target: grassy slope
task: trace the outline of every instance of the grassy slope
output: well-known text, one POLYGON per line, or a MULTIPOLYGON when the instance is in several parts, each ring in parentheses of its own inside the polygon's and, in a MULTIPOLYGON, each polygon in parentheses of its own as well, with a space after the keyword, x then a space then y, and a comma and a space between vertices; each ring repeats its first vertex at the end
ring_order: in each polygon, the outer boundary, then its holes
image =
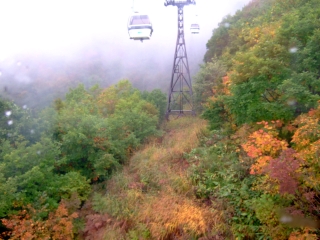
POLYGON ((99 192, 94 194, 92 204, 95 213, 87 216, 87 223, 85 231, 85 239, 196 239, 214 234, 218 231, 222 218, 221 214, 195 198, 192 187, 188 177, 188 170, 189 164, 183 156, 198 144, 197 133, 207 126, 205 121, 195 117, 182 117, 169 122, 164 126, 165 134, 162 139, 156 139, 151 141, 135 154, 124 168, 113 176, 99 192))

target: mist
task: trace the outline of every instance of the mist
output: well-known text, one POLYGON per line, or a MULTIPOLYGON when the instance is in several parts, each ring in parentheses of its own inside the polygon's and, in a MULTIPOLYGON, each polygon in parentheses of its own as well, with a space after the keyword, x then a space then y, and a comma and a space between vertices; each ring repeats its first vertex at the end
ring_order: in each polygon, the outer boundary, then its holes
MULTIPOLYGON (((151 39, 142 42, 129 39, 127 28, 127 20, 130 15, 133 1, 119 1, 108 5, 105 1, 59 1, 49 2, 32 1, 10 1, 11 3, 0 3, 0 27, 1 31, 0 46, 0 96, 14 100, 21 106, 26 105, 31 108, 41 108, 47 106, 56 98, 62 98, 68 90, 82 83, 87 87, 98 84, 102 87, 106 87, 116 83, 121 79, 127 79, 131 81, 134 87, 144 90, 159 88, 166 93, 170 83, 177 33, 177 7, 170 6, 165 7, 162 0, 146 1, 136 1, 141 11, 148 14, 152 22, 154 31, 151 39)), ((184 6, 185 38, 191 78, 197 73, 206 51, 206 44, 212 35, 212 32, 226 15, 233 14, 244 7, 250 0, 230 0, 223 3, 214 3, 209 0, 198 0, 196 5, 184 6), (189 27, 195 21, 200 24, 200 34, 191 34, 189 27)))

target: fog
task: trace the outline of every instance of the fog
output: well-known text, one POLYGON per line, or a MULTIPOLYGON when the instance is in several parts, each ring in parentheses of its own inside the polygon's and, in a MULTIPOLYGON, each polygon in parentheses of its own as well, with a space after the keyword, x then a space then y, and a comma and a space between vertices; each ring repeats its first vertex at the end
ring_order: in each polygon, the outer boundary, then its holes
MULTIPOLYGON (((136 0, 108 1, 104 0, 78 1, 32 1, 34 0, 0 1, 0 93, 2 97, 13 99, 22 106, 27 104, 31 107, 42 107, 48 104, 58 97, 63 97, 70 87, 74 87, 83 82, 88 87, 97 83, 104 87, 115 83, 121 79, 129 79, 134 86, 142 90, 151 90, 157 88, 167 91, 170 81, 177 34, 177 7, 171 6, 164 7, 164 0, 136 0), (136 11, 147 13, 152 21, 154 31, 151 39, 141 42, 128 39, 127 20, 132 11, 133 6, 136 11)), ((212 35, 212 31, 226 15, 233 14, 247 4, 251 0, 225 0, 220 2, 209 0, 196 0, 197 4, 184 7, 185 37, 191 77, 195 75, 199 68, 206 50, 206 44, 212 35), (198 21, 200 25, 200 34, 192 35, 189 28, 190 24, 198 21)))

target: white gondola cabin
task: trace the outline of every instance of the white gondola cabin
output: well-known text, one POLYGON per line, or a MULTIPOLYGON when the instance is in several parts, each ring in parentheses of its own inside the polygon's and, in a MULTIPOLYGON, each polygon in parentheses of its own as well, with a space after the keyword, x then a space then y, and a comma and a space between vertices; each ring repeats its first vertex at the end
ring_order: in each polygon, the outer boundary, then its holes
POLYGON ((199 24, 191 24, 191 25, 190 29, 192 34, 199 34, 200 30, 200 28, 199 24))
POLYGON ((149 15, 141 14, 135 14, 128 18, 128 31, 130 39, 139 40, 146 40, 150 39, 153 31, 152 24, 148 16, 149 15))

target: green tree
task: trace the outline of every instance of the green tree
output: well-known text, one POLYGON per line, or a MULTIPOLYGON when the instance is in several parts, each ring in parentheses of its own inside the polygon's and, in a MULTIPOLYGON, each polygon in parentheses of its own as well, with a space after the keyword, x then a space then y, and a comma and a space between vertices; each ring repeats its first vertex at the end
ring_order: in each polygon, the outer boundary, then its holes
POLYGON ((194 86, 193 84, 194 92, 194 103, 197 110, 199 111, 203 110, 206 102, 209 98, 220 93, 221 94, 222 83, 222 79, 226 74, 226 66, 220 61, 216 57, 209 62, 201 66, 199 71, 194 80, 194 86))
POLYGON ((70 171, 78 171, 84 176, 92 180, 102 179, 108 176, 108 174, 127 158, 129 154, 145 140, 150 135, 158 134, 157 126, 159 113, 155 106, 143 99, 139 90, 133 88, 129 81, 124 80, 104 90, 95 87, 87 91, 82 84, 76 88, 71 90, 66 96, 66 100, 59 104, 58 118, 56 124, 55 136, 61 144, 61 152, 63 160, 57 168, 59 173, 66 173, 70 171))
POLYGON ((146 91, 142 92, 142 99, 143 99, 150 103, 154 105, 158 111, 159 115, 159 118, 160 122, 164 120, 166 111, 167 103, 166 95, 159 89, 155 89, 150 92, 146 91))

